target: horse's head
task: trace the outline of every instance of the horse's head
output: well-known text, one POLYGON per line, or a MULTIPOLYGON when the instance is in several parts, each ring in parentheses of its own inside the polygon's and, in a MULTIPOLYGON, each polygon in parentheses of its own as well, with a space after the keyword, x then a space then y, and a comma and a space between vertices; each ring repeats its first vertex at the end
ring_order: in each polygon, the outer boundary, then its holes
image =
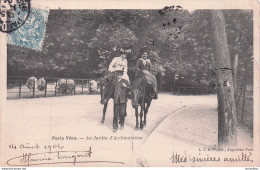
POLYGON ((105 98, 105 94, 106 94, 108 90, 108 86, 106 85, 108 85, 108 81, 110 81, 106 78, 104 78, 100 83, 101 87, 100 88, 101 99, 100 103, 102 104, 106 104, 108 101, 109 100, 105 98))
POLYGON ((132 89, 131 92, 131 98, 132 106, 133 108, 137 108, 139 104, 139 99, 141 95, 141 91, 140 90, 136 88, 137 89, 132 89))
POLYGON ((141 79, 137 79, 134 83, 131 88, 131 98, 132 106, 133 108, 137 108, 140 103, 140 102, 142 98, 142 87, 143 87, 142 83, 143 81, 141 79))

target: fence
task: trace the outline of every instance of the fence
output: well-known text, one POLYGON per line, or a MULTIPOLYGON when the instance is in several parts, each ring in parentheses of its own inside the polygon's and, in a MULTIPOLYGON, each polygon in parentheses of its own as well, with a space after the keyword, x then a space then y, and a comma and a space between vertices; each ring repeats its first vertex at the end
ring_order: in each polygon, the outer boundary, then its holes
POLYGON ((253 97, 253 62, 249 60, 246 60, 246 62, 237 62, 240 60, 236 59, 234 65, 237 65, 237 72, 235 67, 234 69, 235 71, 234 81, 235 87, 235 95, 234 93, 236 107, 237 117, 238 121, 244 125, 248 128, 250 132, 252 137, 253 137, 253 122, 254 118, 253 107, 254 102, 253 97))
POLYGON ((244 87, 236 91, 235 96, 236 102, 235 100, 236 105, 236 109, 238 121, 239 121, 245 125, 249 128, 251 133, 253 134, 253 89, 250 88, 246 86, 244 86, 244 87))
POLYGON ((22 98, 43 97, 59 96, 70 95, 89 94, 98 93, 100 90, 100 84, 97 80, 97 87, 95 87, 95 88, 91 86, 90 79, 81 79, 69 78, 65 78, 65 79, 67 83, 67 80, 71 79, 75 81, 75 83, 74 87, 71 92, 66 90, 63 92, 65 93, 61 92, 57 89, 57 83, 60 78, 43 77, 46 81, 45 87, 43 91, 38 90, 34 82, 33 86, 30 90, 26 85, 26 84, 28 77, 8 76, 7 81, 7 98, 10 99, 22 98))
POLYGON ((215 94, 216 92, 215 88, 198 87, 173 87, 175 86, 171 87, 171 92, 175 94, 182 95, 200 95, 215 94))

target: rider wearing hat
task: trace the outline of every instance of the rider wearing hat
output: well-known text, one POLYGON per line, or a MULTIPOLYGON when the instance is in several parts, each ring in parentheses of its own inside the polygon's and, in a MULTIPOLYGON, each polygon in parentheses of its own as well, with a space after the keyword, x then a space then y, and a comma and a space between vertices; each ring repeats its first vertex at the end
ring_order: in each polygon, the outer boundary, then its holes
MULTIPOLYGON (((114 91, 115 85, 119 80, 123 79, 127 81, 129 84, 129 78, 127 74, 128 67, 127 66, 127 58, 126 60, 127 54, 124 52, 123 51, 119 57, 114 57, 110 64, 109 65, 108 71, 109 71, 108 75, 105 78, 105 82, 109 82, 106 85, 107 90, 106 90, 104 99, 100 102, 103 104, 107 103, 109 99, 113 97, 113 93, 114 91)), ((125 84, 124 82, 124 86, 126 86, 125 84)))
POLYGON ((108 69, 112 74, 114 76, 109 86, 110 86, 110 92, 109 96, 112 96, 114 100, 114 108, 113 127, 113 131, 116 132, 118 128, 118 119, 120 119, 121 129, 125 128, 124 127, 124 122, 126 115, 127 98, 129 90, 130 90, 129 85, 130 87, 129 78, 127 72, 128 67, 127 66, 127 58, 126 60, 127 55, 126 53, 122 53, 119 57, 115 57, 111 62, 108 69))
POLYGON ((158 99, 158 95, 157 82, 155 76, 150 73, 151 69, 151 62, 148 58, 148 54, 147 52, 143 52, 142 57, 137 60, 136 65, 136 79, 141 76, 144 76, 149 83, 150 84, 152 85, 153 89, 153 90, 152 94, 151 94, 154 99, 158 99))

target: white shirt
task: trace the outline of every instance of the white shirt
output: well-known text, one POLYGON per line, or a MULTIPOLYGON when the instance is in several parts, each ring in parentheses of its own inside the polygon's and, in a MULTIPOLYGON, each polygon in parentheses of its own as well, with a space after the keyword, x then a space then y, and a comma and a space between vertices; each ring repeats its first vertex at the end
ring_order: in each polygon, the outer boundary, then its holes
POLYGON ((120 57, 115 57, 111 62, 109 66, 109 69, 107 69, 111 72, 117 71, 121 70, 119 71, 124 71, 123 76, 120 76, 120 78, 125 79, 129 82, 129 78, 127 74, 127 68, 128 70, 127 63, 127 59, 120 57))
POLYGON ((115 57, 111 62, 109 66, 109 69, 107 69, 111 72, 122 70, 121 71, 127 72, 127 59, 124 59, 120 57, 115 57))

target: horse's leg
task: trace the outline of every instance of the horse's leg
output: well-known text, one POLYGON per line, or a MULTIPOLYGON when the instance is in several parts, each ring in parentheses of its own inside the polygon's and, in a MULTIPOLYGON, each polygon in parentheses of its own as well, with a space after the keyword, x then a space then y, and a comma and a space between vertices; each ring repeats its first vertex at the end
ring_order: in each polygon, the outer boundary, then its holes
POLYGON ((107 108, 108 103, 105 103, 103 109, 103 114, 102 118, 101 123, 104 123, 105 119, 105 116, 107 108))
POLYGON ((143 123, 142 119, 144 111, 144 104, 141 105, 140 118, 140 129, 143 129, 143 123))
POLYGON ((136 126, 135 129, 138 129, 139 124, 138 119, 138 105, 135 109, 136 122, 136 126))
POLYGON ((144 83, 143 88, 142 100, 141 104, 140 119, 140 129, 143 129, 143 121, 142 120, 143 114, 145 110, 145 101, 146 89, 145 85, 146 87, 146 83, 144 83))
POLYGON ((150 106, 152 100, 149 100, 146 105, 146 107, 144 113, 144 124, 146 127, 146 116, 148 112, 148 110, 150 106))

